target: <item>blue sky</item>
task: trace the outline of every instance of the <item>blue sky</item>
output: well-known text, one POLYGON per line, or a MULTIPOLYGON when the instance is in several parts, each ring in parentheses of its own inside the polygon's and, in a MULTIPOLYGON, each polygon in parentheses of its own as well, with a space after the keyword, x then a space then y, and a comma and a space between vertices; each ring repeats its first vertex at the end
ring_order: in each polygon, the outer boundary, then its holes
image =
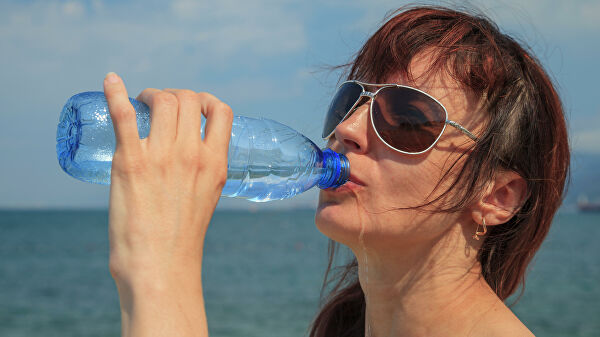
MULTIPOLYGON (((108 187, 79 182, 62 172, 56 160, 55 137, 59 113, 66 99, 77 92, 101 89, 103 76, 109 71, 115 71, 124 78, 132 97, 146 87, 175 87, 211 92, 232 106, 235 114, 271 118, 292 126, 322 146, 319 136, 324 112, 339 75, 327 71, 326 66, 344 63, 380 25, 387 11, 408 3, 404 1, 375 0, 367 1, 340 0, 302 1, 270 0, 244 1, 141 1, 93 0, 89 1, 22 0, 17 1, 3 0, 0 4, 0 159, 0 208, 23 207, 107 207, 108 187)), ((564 101, 569 121, 573 150, 600 154, 600 111, 598 79, 600 75, 600 1, 490 1, 469 2, 493 18, 503 30, 529 44, 555 80, 564 101)), ((292 200, 261 205, 223 198, 221 207, 289 207, 315 205, 315 194, 310 192, 292 200)), ((456 1, 443 4, 463 4, 456 1)))

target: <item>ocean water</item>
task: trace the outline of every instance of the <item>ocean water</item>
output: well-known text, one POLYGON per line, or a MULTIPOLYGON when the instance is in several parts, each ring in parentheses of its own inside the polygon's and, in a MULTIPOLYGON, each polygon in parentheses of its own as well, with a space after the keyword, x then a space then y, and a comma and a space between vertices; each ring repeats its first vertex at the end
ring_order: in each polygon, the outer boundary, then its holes
MULTIPOLYGON (((120 336, 120 315, 117 291, 108 270, 107 211, 0 211, 0 337, 59 336, 120 336)), ((314 211, 258 212, 237 211, 216 213, 207 234, 203 276, 209 328, 212 337, 278 337, 305 336, 310 322, 318 309, 318 297, 327 259, 326 252, 327 241, 316 229, 313 221, 314 211)), ((600 245, 596 244, 600 236, 600 214, 559 214, 548 237, 531 267, 524 296, 512 308, 524 323, 538 336, 600 336, 600 245)))

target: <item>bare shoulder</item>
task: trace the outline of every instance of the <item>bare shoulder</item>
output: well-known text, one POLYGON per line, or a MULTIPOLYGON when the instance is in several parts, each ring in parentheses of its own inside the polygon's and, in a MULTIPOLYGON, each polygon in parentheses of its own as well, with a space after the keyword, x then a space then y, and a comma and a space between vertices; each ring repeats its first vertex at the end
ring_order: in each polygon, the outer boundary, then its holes
POLYGON ((505 304, 499 301, 499 303, 491 310, 490 310, 481 323, 479 328, 477 329, 479 332, 478 336, 487 337, 504 337, 508 336, 515 337, 535 337, 534 335, 519 319, 505 304))

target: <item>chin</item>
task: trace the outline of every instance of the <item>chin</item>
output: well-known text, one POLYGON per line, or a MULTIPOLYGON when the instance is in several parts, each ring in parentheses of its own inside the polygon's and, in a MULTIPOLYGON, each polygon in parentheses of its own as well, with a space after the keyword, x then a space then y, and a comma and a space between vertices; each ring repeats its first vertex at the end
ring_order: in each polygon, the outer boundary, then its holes
POLYGON ((354 202, 346 202, 335 200, 326 200, 321 193, 315 217, 315 223, 319 231, 334 241, 350 246, 357 242, 361 227, 360 220, 354 202))

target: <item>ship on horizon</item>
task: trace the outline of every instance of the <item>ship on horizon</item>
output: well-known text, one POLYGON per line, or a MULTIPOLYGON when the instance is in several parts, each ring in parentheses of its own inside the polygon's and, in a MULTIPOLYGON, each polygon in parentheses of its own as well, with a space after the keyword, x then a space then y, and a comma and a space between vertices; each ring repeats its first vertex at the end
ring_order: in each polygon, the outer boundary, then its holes
POLYGON ((590 200, 586 196, 582 196, 578 199, 577 206, 579 211, 582 212, 600 212, 600 202, 596 201, 588 201, 590 200))

